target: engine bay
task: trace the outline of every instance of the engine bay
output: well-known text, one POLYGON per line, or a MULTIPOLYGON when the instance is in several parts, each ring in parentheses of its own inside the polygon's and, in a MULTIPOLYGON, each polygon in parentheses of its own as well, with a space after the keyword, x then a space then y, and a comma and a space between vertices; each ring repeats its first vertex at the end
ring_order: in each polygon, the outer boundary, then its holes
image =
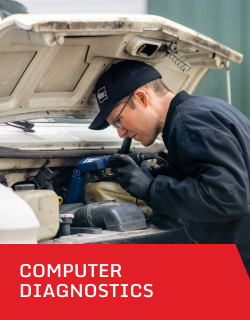
MULTIPOLYGON (((40 223, 37 239, 38 243, 187 243, 188 239, 180 222, 165 215, 155 217, 149 203, 133 198, 117 183, 112 180, 112 174, 110 170, 113 166, 118 166, 117 159, 112 161, 114 153, 127 154, 139 165, 146 163, 159 173, 165 168, 167 168, 166 153, 164 153, 164 146, 160 140, 150 147, 144 148, 134 142, 131 146, 131 141, 127 136, 119 149, 112 130, 113 146, 105 146, 105 138, 102 137, 102 147, 99 146, 96 138, 96 151, 87 147, 78 149, 67 150, 67 145, 58 150, 50 150, 47 146, 42 150, 41 145, 37 151, 26 144, 26 149, 15 148, 15 143, 22 143, 22 137, 27 137, 27 133, 20 132, 19 141, 12 142, 13 148, 1 147, 2 155, 0 162, 0 183, 6 187, 12 190, 28 204, 34 212, 40 223)), ((17 129, 8 128, 9 134, 4 137, 10 137, 10 133, 17 134, 17 129)), ((39 138, 38 134, 29 139, 39 138)), ((112 141, 109 136, 107 140, 112 141)))

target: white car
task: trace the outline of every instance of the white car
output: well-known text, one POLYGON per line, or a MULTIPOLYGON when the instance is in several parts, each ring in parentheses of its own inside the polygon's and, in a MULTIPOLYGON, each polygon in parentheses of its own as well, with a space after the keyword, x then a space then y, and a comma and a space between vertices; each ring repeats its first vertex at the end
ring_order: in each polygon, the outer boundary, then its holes
MULTIPOLYGON (((229 68, 230 61, 241 63, 242 55, 190 29, 161 17, 148 15, 110 15, 90 14, 68 15, 12 15, 0 22, 0 199, 0 243, 184 243, 189 241, 188 236, 179 221, 152 215, 152 210, 146 204, 131 197, 117 184, 113 182, 102 181, 103 174, 102 167, 94 174, 87 165, 105 161, 101 156, 114 154, 120 148, 122 142, 112 128, 100 132, 88 130, 88 125, 98 112, 98 107, 93 92, 96 82, 102 73, 114 63, 126 59, 143 61, 155 67, 163 75, 163 81, 176 93, 184 89, 191 95, 210 69, 229 68)), ((151 162, 156 167, 165 161, 167 152, 160 138, 150 147, 144 148, 140 143, 133 141, 130 149, 136 153, 162 155, 151 162)), ((228 98, 230 102, 230 79, 228 74, 228 98)))

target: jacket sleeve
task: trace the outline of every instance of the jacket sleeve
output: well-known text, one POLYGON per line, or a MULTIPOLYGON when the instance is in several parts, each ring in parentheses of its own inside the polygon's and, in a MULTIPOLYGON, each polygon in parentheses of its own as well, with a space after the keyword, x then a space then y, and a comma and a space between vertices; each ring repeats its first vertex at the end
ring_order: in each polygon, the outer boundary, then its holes
POLYGON ((165 214, 184 219, 201 222, 208 222, 225 223, 243 216, 247 213, 249 204, 249 179, 242 152, 229 136, 213 131, 200 131, 193 134, 180 143, 178 147, 178 154, 182 169, 186 177, 184 180, 180 181, 169 176, 158 176, 152 185, 150 198, 152 207, 155 213, 160 214, 165 214))

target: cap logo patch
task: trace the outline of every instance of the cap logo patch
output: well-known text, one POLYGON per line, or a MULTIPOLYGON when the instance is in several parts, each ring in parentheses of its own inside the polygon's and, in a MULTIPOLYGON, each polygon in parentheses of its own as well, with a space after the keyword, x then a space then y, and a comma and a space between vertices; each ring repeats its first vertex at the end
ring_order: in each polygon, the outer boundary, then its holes
POLYGON ((107 98, 108 100, 107 91, 106 93, 106 89, 107 88, 103 87, 99 89, 98 88, 97 97, 100 103, 104 102, 107 98))

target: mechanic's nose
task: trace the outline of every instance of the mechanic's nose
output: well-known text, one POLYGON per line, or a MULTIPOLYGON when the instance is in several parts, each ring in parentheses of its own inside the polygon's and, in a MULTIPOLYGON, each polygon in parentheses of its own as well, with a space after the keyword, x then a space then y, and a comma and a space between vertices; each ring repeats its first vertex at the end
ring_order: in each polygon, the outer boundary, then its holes
POLYGON ((123 137, 127 136, 128 131, 124 129, 120 130, 117 130, 118 134, 120 138, 125 138, 123 137))

